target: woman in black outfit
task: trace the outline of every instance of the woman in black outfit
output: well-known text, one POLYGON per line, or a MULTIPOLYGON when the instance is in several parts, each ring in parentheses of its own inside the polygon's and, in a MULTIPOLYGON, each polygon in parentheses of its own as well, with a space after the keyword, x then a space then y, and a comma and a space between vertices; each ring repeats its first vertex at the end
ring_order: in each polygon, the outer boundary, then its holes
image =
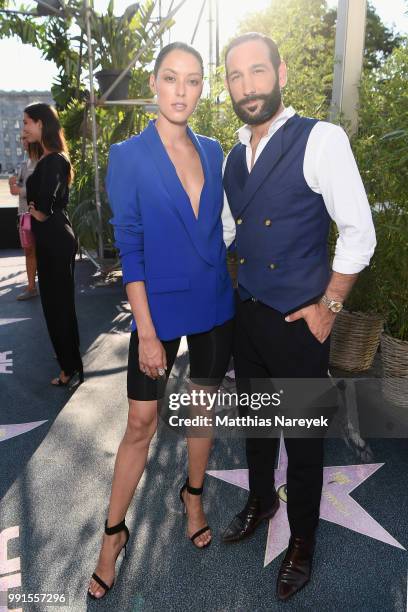
POLYGON ((79 374, 79 381, 83 382, 83 367, 79 347, 79 337, 75 306, 74 269, 75 256, 77 251, 77 241, 66 212, 70 186, 72 179, 72 170, 68 155, 64 135, 55 109, 45 103, 33 103, 24 109, 24 136, 29 143, 40 142, 44 152, 33 173, 27 181, 27 199, 32 217, 32 230, 35 236, 38 267, 38 277, 41 299, 48 330, 61 370, 59 376, 50 382, 57 386, 67 386, 75 374, 79 374))

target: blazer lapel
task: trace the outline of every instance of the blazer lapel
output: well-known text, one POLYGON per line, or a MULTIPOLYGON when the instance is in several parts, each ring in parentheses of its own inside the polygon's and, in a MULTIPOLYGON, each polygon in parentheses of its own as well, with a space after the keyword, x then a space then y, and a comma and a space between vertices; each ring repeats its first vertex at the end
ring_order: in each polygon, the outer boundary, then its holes
POLYGON ((194 245, 201 256, 209 263, 213 264, 205 239, 202 224, 205 219, 207 211, 206 201, 208 198, 208 194, 212 192, 212 181, 206 156, 198 140, 192 131, 188 127, 188 133, 200 157, 204 175, 204 183, 201 195, 198 219, 194 215, 190 200, 179 179, 175 168, 162 142, 155 126, 154 121, 150 121, 146 129, 142 132, 141 137, 149 150, 151 158, 154 162, 168 194, 170 204, 183 223, 194 245))
POLYGON ((248 169, 246 161, 246 147, 242 144, 240 144, 236 157, 234 161, 234 174, 237 178, 240 189, 244 191, 249 175, 248 169))

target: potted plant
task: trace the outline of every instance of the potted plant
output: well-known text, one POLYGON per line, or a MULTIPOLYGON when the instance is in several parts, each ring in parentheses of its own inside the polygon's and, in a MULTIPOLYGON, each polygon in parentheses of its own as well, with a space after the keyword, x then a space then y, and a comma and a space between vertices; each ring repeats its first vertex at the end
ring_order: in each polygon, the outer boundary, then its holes
MULTIPOLYGON (((155 33, 149 25, 154 7, 154 2, 149 0, 142 6, 138 3, 130 5, 121 16, 114 16, 114 0, 110 0, 106 14, 101 15, 92 10, 90 19, 92 42, 95 66, 101 68, 95 75, 98 81, 101 94, 106 92, 135 56, 138 50, 148 42, 155 38, 155 33)), ((130 70, 109 95, 108 100, 119 100, 128 98, 129 85, 131 76, 130 70)), ((144 64, 152 60, 153 54, 152 45, 140 59, 144 64)), ((85 22, 81 21, 81 28, 86 31, 85 22)))
POLYGON ((56 11, 61 12, 62 6, 59 0, 44 0, 43 3, 37 3, 37 16, 55 16, 58 14, 56 11), (48 5, 49 6, 45 6, 45 4, 48 5))

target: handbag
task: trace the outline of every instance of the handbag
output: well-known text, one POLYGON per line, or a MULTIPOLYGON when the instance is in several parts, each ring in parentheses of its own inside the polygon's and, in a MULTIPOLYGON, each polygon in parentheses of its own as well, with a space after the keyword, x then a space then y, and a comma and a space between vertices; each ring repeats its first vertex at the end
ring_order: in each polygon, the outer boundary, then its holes
POLYGON ((24 248, 28 248, 34 245, 35 241, 31 226, 31 213, 24 213, 20 215, 19 231, 21 246, 24 248))

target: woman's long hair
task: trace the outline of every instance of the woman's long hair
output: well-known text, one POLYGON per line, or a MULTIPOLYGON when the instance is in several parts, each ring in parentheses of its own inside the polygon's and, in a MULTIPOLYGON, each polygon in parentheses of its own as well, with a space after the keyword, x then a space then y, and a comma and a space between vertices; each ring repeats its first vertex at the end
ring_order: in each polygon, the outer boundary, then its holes
POLYGON ((43 149, 41 145, 42 144, 35 142, 37 143, 27 143, 27 151, 29 159, 36 162, 40 159, 43 154, 43 149))
POLYGON ((52 106, 44 103, 34 103, 27 106, 24 111, 33 121, 38 122, 40 119, 42 123, 42 140, 41 144, 48 150, 54 152, 62 153, 69 163, 70 167, 68 178, 68 184, 71 184, 73 179, 73 170, 70 161, 66 142, 64 132, 59 120, 57 112, 52 106))

